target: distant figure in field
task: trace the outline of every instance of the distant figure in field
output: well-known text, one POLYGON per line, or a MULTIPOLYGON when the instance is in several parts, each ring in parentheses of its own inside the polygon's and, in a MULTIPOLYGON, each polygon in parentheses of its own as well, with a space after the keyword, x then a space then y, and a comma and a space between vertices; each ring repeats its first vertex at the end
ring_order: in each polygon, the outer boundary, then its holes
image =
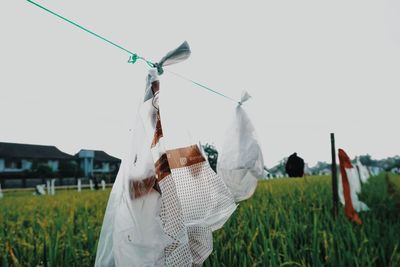
POLYGON ((94 188, 95 190, 99 190, 99 184, 98 186, 99 183, 96 177, 94 177, 94 188))
POLYGON ((290 155, 287 161, 285 168, 286 172, 289 176, 290 177, 303 177, 304 173, 304 165, 305 167, 304 160, 296 155, 298 154, 296 153, 292 153, 294 154, 290 155))

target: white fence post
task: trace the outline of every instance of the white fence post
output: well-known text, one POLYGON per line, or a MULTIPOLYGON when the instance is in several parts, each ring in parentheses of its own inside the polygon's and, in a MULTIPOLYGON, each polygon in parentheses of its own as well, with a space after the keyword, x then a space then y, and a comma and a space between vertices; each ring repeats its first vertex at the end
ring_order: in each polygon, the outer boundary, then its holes
POLYGON ((57 179, 51 179, 51 195, 55 195, 55 180, 57 179))
POLYGON ((51 193, 51 189, 50 188, 51 184, 50 186, 50 180, 47 179, 46 182, 47 195, 50 195, 51 193))

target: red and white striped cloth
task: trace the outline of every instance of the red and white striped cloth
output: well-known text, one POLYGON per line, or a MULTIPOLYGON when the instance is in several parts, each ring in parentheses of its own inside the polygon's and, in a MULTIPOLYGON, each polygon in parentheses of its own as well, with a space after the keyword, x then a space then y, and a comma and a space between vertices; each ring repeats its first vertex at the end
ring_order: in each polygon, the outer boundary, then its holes
POLYGON ((367 205, 358 199, 358 195, 361 191, 361 184, 359 175, 357 170, 352 164, 348 156, 343 149, 339 149, 339 155, 340 171, 341 175, 339 178, 339 196, 341 201, 345 207, 345 214, 348 219, 358 224, 362 224, 361 220, 357 213, 357 212, 369 210, 368 209, 367 205))

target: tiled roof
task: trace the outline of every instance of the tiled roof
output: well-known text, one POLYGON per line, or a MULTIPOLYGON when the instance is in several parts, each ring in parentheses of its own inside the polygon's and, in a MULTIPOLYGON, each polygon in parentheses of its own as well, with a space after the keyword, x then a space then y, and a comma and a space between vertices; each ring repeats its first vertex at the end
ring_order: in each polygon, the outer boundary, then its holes
POLYGON ((54 146, 40 145, 24 144, 12 143, 0 142, 0 158, 8 158, 31 159, 72 159, 73 156, 63 152, 54 146))

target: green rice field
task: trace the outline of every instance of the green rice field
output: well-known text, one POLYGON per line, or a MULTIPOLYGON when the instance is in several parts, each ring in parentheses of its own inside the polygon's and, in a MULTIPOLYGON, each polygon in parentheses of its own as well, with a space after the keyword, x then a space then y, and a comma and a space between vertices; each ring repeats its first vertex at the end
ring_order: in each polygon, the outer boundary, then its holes
MULTIPOLYGON (((330 184, 330 177, 287 178, 260 182, 254 196, 250 199, 240 203, 237 210, 221 230, 214 232, 214 250, 204 266, 400 266, 400 177, 392 175, 389 180, 392 190, 388 190, 387 179, 382 175, 370 179, 364 186, 360 198, 371 208, 369 212, 359 213, 364 225, 356 225, 348 221, 344 216, 342 206, 337 220, 332 217, 332 194, 330 184)), ((108 197, 109 191, 56 191, 56 196, 33 196, 31 192, 6 192, 4 198, 0 200, 0 266, 94 266, 96 246, 108 197)))

